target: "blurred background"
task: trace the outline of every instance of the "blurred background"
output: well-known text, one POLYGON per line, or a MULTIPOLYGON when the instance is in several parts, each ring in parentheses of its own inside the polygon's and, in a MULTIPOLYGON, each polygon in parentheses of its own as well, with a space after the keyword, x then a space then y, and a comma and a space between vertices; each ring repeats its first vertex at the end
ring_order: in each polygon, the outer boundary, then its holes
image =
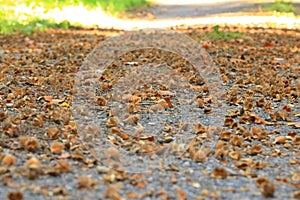
POLYGON ((148 21, 189 19, 194 18, 216 16, 228 16, 232 15, 243 16, 247 15, 264 16, 280 16, 297 17, 299 14, 300 0, 291 1, 277 0, 212 0, 208 1, 200 0, 124 0, 54 0, 0 0, 0 33, 5 34, 11 33, 17 31, 21 31, 25 33, 30 33, 33 31, 42 31, 48 28, 91 27, 95 28, 108 27, 113 28, 115 23, 122 23, 126 21, 141 20, 148 21), (123 21, 116 21, 121 18, 123 21))

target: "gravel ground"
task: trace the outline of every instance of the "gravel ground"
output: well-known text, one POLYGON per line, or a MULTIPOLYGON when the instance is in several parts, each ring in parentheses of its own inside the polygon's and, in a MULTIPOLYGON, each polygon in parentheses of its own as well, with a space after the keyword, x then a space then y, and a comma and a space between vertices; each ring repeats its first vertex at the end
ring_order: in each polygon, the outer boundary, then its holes
MULTIPOLYGON (((300 140, 299 129, 300 118, 299 89, 300 39, 299 30, 221 27, 216 32, 216 26, 175 30, 194 39, 192 43, 180 44, 180 40, 170 40, 169 43, 176 47, 173 52, 151 49, 137 49, 125 54, 105 68, 97 65, 102 57, 114 58, 121 52, 102 51, 111 45, 111 49, 127 44, 128 40, 120 41, 109 37, 119 34, 124 37, 124 32, 83 30, 53 30, 28 36, 19 34, 7 36, 1 35, 0 116, 1 137, 0 144, 0 195, 2 199, 205 199, 300 199, 300 140), (223 93, 215 93, 207 72, 211 68, 216 69, 223 93), (195 45, 194 51, 188 53, 201 58, 197 60, 182 59, 186 44, 195 45), (213 120, 226 114, 221 124, 213 120), (86 68, 95 70, 94 74, 84 74, 86 68), (89 88, 93 88, 91 97, 89 88)), ((133 37, 136 44, 143 43, 147 45, 156 41, 146 41, 152 33, 141 32, 133 37)))

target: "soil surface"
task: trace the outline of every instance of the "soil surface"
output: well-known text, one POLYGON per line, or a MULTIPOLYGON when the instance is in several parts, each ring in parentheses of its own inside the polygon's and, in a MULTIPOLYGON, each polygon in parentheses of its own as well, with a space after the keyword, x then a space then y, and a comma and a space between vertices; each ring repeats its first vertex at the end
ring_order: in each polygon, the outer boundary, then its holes
MULTIPOLYGON (((101 51, 103 41, 115 35, 125 34, 121 31, 69 30, 54 30, 28 35, 17 34, 8 36, 0 35, 0 136, 0 197, 10 199, 264 199, 268 197, 275 199, 300 199, 300 193, 300 84, 300 30, 204 26, 204 27, 175 30, 192 38, 201 48, 188 53, 195 55, 204 55, 206 50, 212 59, 201 57, 200 62, 204 65, 212 65, 206 59, 214 62, 221 81, 221 87, 224 92, 220 103, 215 100, 217 95, 208 85, 209 79, 190 62, 173 53, 153 49, 139 50, 129 52, 103 70, 96 67, 94 75, 87 74, 86 81, 79 82, 82 90, 78 90, 78 82, 83 76, 87 57, 101 51), (92 102, 86 101, 85 96, 94 83, 98 87, 92 102), (214 114, 226 112, 222 124, 214 124, 214 114), (97 127, 81 128, 91 115, 93 122, 98 122, 97 127), (90 102, 90 109, 83 110, 75 109, 79 105, 84 105, 90 102), (74 111, 83 113, 88 118, 76 119, 74 111), (119 115, 118 111, 125 109, 128 115, 119 115), (190 139, 183 143, 187 132, 190 139), (148 68, 151 72, 149 77, 144 68, 148 68), (126 86, 132 84, 128 93, 126 86), (115 105, 126 105, 129 107, 120 107, 115 105), (223 106, 214 106, 218 103, 223 106), (143 129, 148 126, 153 128, 143 129)), ((144 41, 146 33, 141 32, 141 36, 135 36, 135 41, 144 41)), ((176 46, 176 41, 169 40, 176 46)))

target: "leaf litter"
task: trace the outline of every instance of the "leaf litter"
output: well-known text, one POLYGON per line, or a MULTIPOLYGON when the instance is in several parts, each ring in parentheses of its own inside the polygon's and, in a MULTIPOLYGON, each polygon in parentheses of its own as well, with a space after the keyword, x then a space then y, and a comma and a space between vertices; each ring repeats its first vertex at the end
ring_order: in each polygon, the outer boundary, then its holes
MULTIPOLYGON (((129 101, 130 115, 125 118, 124 122, 108 112, 110 122, 104 121, 103 139, 127 148, 136 149, 132 152, 149 152, 172 141, 176 132, 193 129, 196 134, 193 143, 185 154, 166 166, 162 166, 139 175, 125 172, 121 169, 107 167, 104 160, 99 160, 92 140, 82 140, 73 121, 71 111, 73 99, 72 90, 75 75, 88 53, 102 40, 116 32, 86 31, 50 31, 27 36, 23 35, 1 36, 0 91, 0 122, 1 128, 0 153, 1 195, 10 199, 26 199, 33 196, 38 199, 47 197, 76 198, 82 197, 86 199, 105 198, 115 199, 126 198, 178 198, 182 199, 225 198, 261 198, 265 197, 288 198, 299 198, 299 146, 300 142, 299 129, 300 60, 299 31, 295 30, 224 27, 219 31, 235 31, 244 33, 241 37, 233 39, 205 38, 204 34, 209 32, 213 27, 189 29, 180 28, 176 31, 182 32, 199 41, 212 57, 222 77, 223 83, 226 88, 226 106, 227 114, 222 132, 217 132, 221 136, 214 147, 200 146, 207 137, 206 132, 207 127, 202 124, 180 124, 162 123, 163 134, 158 140, 156 135, 142 135, 138 128, 135 134, 128 134, 118 127, 119 123, 126 123, 140 126, 140 112, 158 112, 162 110, 171 110, 177 103, 172 94, 163 84, 143 88, 122 101, 129 101), (144 99, 148 100, 149 110, 143 110, 144 99)), ((132 66, 131 74, 144 62, 147 52, 132 52, 110 66, 132 66)), ((106 74, 101 88, 109 91, 116 80, 124 72, 112 68, 111 74, 106 74)), ((202 116, 209 114, 209 97, 200 95, 197 99, 185 99, 189 101, 194 101, 201 111, 196 114, 202 116)), ((192 87, 205 94, 206 88, 202 86, 203 80, 187 75, 190 83, 202 83, 192 87)), ((120 150, 113 148, 105 150, 109 161, 119 159, 120 150)), ((101 94, 94 102, 103 109, 107 109, 108 98, 101 94)), ((181 145, 172 145, 174 151, 182 151, 181 145)), ((158 56, 158 52, 151 52, 158 56)))

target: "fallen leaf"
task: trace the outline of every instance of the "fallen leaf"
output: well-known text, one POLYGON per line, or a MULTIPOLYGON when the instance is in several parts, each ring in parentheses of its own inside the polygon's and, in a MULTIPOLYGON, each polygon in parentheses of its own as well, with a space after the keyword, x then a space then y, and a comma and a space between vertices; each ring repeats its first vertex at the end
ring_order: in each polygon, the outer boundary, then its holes
POLYGON ((71 164, 65 160, 58 160, 56 165, 55 167, 58 171, 62 173, 69 172, 71 169, 71 164))
POLYGON ((105 98, 101 96, 99 98, 98 96, 95 100, 95 103, 100 106, 105 106, 106 104, 107 103, 105 98))
POLYGON ((227 178, 228 174, 228 173, 225 169, 220 167, 216 167, 212 173, 211 176, 213 178, 220 178, 224 179, 227 178))
POLYGON ((60 132, 59 128, 55 127, 50 127, 52 128, 48 128, 47 132, 47 136, 51 139, 58 139, 59 135, 60 137, 60 132))
POLYGON ((263 119, 257 115, 253 113, 252 114, 251 112, 250 117, 253 117, 255 122, 259 124, 271 125, 272 123, 267 121, 263 119))
POLYGON ((69 108, 71 106, 66 102, 64 102, 60 104, 61 107, 65 107, 69 108))
POLYGON ((127 134, 122 130, 118 128, 114 127, 112 128, 111 129, 111 133, 112 135, 115 134, 119 136, 120 137, 125 140, 129 139, 129 135, 127 134))
POLYGON ((52 103, 53 97, 51 96, 43 96, 43 99, 48 102, 52 103))
POLYGON ((176 188, 176 193, 179 200, 186 200, 187 198, 187 194, 180 188, 176 188))
POLYGON ((81 190, 85 189, 90 190, 94 189, 98 184, 95 180, 89 177, 85 176, 80 176, 77 181, 77 189, 81 190))
POLYGON ((9 154, 5 155, 2 159, 1 163, 3 164, 1 165, 9 165, 7 166, 15 165, 17 163, 16 158, 12 155, 9 154))
POLYGON ((118 126, 119 122, 120 123, 118 118, 116 117, 110 117, 107 121, 106 125, 108 126, 106 127, 114 127, 118 126))
POLYGON ((36 138, 30 137, 19 137, 19 143, 20 147, 21 147, 28 151, 33 152, 37 151, 38 150, 40 146, 38 140, 36 138))
POLYGON ((31 169, 35 169, 40 170, 42 165, 41 166, 41 162, 35 157, 31 157, 30 159, 26 161, 25 166, 26 168, 31 169))
POLYGON ((274 143, 280 144, 284 144, 286 141, 286 137, 284 136, 278 136, 275 138, 275 142, 274 143))
POLYGON ((8 200, 23 200, 23 193, 19 191, 15 191, 13 192, 8 192, 7 197, 8 200))
POLYGON ((57 154, 61 154, 64 149, 64 147, 65 147, 63 143, 59 142, 53 142, 50 148, 52 153, 57 154))

